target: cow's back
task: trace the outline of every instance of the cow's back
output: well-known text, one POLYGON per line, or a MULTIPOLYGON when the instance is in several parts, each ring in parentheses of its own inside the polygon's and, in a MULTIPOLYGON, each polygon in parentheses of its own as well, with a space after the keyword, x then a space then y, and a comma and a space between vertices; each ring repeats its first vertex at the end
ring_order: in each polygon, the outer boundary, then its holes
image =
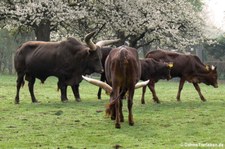
POLYGON ((136 49, 125 47, 120 47, 112 50, 111 51, 109 54, 109 55, 106 60, 105 66, 106 70, 106 77, 110 84, 112 84, 112 80, 118 83, 119 84, 123 84, 123 86, 128 86, 131 81, 134 85, 140 78, 140 74, 141 70, 140 65, 138 58, 138 54, 136 50, 136 49))
MULTIPOLYGON (((76 72, 81 72, 80 67, 81 66, 80 62, 85 59, 86 59, 87 51, 88 50, 82 49, 82 45, 83 46, 80 42, 73 38, 68 38, 67 40, 59 42, 50 42, 34 41, 30 41, 25 43, 20 47, 16 50, 15 59, 15 68, 17 72, 20 71, 24 71, 27 75, 31 75, 43 81, 49 76, 54 76, 59 77, 63 76, 66 78, 70 78, 71 80, 72 75, 76 76, 76 72)), ((79 81, 80 79, 81 81, 81 75, 80 77, 79 81)))
POLYGON ((173 69, 171 69, 171 76, 174 77, 181 77, 184 73, 188 73, 192 71, 193 69, 189 67, 195 64, 194 60, 193 62, 192 55, 187 55, 180 53, 167 51, 161 50, 156 50, 154 51, 150 51, 150 52, 146 54, 146 58, 152 58, 158 61, 170 63, 172 62, 173 64, 173 69))

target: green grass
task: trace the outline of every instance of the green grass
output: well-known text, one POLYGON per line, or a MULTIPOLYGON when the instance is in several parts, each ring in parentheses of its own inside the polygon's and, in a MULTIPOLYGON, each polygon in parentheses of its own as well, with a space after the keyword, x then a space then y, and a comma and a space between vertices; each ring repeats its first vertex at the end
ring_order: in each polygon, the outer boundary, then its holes
MULTIPOLYGON (((37 80, 35 86, 35 93, 37 98, 41 103, 32 105, 26 82, 25 86, 21 89, 20 104, 15 106, 14 100, 16 89, 16 77, 1 75, 0 78, 0 148, 6 149, 15 148, 58 148, 62 149, 66 148, 71 149, 75 148, 80 149, 86 148, 91 149, 95 148, 100 149, 109 149, 119 146, 123 149, 132 148, 136 149, 161 148, 184 148, 189 145, 194 145, 200 143, 204 144, 208 143, 222 145, 225 147, 225 87, 224 83, 219 83, 219 88, 215 89, 202 83, 201 88, 203 94, 207 100, 205 103, 201 102, 199 97, 192 84, 186 83, 181 95, 181 102, 176 102, 176 95, 178 86, 178 82, 171 82, 161 81, 155 85, 161 104, 154 104, 149 89, 146 93, 146 104, 142 105, 140 101, 141 93, 141 89, 136 90, 135 94, 133 110, 135 125, 129 126, 127 118, 128 114, 126 100, 123 108, 125 118, 125 122, 121 124, 121 129, 115 129, 114 122, 105 116, 105 106, 108 102, 108 96, 103 94, 101 102, 97 100, 97 92, 98 88, 83 81, 80 86, 80 90, 82 102, 78 103, 75 101, 70 88, 68 88, 68 93, 69 103, 60 103, 60 94, 57 90, 57 80, 54 78, 49 78, 43 85, 37 80)), ((188 147, 192 149, 198 147, 188 147)))

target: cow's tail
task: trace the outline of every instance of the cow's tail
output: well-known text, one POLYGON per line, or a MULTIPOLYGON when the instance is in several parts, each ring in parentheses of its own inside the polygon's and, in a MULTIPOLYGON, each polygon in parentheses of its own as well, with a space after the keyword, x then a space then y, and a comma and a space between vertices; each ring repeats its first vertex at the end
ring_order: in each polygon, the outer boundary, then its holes
POLYGON ((123 77, 125 78, 126 76, 127 71, 126 73, 127 70, 126 69, 128 63, 128 59, 127 58, 128 52, 126 48, 122 47, 120 51, 120 69, 123 73, 123 77))
POLYGON ((111 115, 111 110, 113 107, 113 105, 114 107, 117 101, 118 103, 118 100, 122 100, 119 98, 122 96, 123 92, 122 90, 120 93, 116 98, 116 99, 113 100, 110 104, 106 105, 106 115, 109 116, 111 115))

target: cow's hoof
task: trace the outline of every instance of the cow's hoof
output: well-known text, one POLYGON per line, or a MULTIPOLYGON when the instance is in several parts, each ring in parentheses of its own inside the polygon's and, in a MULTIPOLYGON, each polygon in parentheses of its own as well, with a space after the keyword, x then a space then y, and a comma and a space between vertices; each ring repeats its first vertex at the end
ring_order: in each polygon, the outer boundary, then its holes
POLYGON ((154 103, 159 104, 160 104, 160 101, 158 100, 154 100, 154 103))
POLYGON ((115 116, 111 116, 111 120, 115 120, 116 119, 115 116))
POLYGON ((81 102, 81 99, 79 98, 76 99, 77 102, 81 102))
POLYGON ((33 100, 35 101, 32 101, 32 103, 36 104, 37 103, 41 103, 37 100, 33 100))
POLYGON ((134 126, 134 122, 129 122, 130 127, 131 126, 134 126))
POLYGON ((15 102, 15 104, 19 104, 19 101, 15 100, 14 104, 15 102))
POLYGON ((200 99, 203 101, 201 102, 206 102, 208 100, 204 99, 200 99))
POLYGON ((115 128, 116 128, 120 129, 121 127, 119 123, 117 123, 115 124, 115 128))
POLYGON ((63 103, 67 103, 68 102, 68 98, 67 100, 62 100, 63 103))

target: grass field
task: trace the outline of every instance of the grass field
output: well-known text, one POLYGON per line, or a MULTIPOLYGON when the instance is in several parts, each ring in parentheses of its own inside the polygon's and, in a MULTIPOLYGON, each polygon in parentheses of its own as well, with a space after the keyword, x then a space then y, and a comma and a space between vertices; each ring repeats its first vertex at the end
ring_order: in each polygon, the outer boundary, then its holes
POLYGON ((20 104, 15 106, 14 100, 16 89, 16 77, 1 75, 0 79, 0 149, 23 148, 45 148, 54 149, 58 148, 63 149, 82 149, 84 148, 91 149, 95 148, 100 149, 107 149, 119 147, 123 149, 132 148, 137 149, 164 148, 225 148, 225 84, 220 82, 219 88, 215 89, 204 84, 200 85, 203 93, 207 100, 205 103, 201 102, 199 97, 192 84, 186 83, 181 95, 181 102, 176 102, 176 95, 178 86, 178 82, 172 82, 160 81, 156 86, 156 90, 161 101, 161 104, 154 104, 149 89, 146 93, 146 104, 142 105, 140 101, 141 93, 141 89, 136 90, 135 94, 133 110, 135 125, 129 126, 127 118, 127 105, 125 100, 123 109, 125 118, 125 122, 121 124, 121 129, 114 129, 114 122, 105 116, 105 106, 108 102, 108 96, 103 93, 102 100, 98 101, 96 96, 98 88, 83 81, 80 86, 80 90, 82 102, 78 103, 75 101, 70 88, 68 88, 68 93, 69 103, 60 103, 60 95, 56 87, 57 80, 54 78, 49 78, 43 86, 38 79, 35 85, 35 93, 37 98, 41 103, 32 105, 26 82, 25 86, 21 89, 20 104))

